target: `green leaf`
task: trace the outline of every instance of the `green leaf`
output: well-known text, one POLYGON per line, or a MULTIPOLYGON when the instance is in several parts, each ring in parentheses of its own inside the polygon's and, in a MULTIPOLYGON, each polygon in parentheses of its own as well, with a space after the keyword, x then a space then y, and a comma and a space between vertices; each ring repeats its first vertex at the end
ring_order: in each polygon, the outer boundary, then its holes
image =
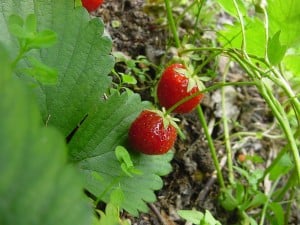
POLYGON ((27 46, 27 50, 32 49, 38 48, 36 49, 42 48, 46 48, 50 47, 56 43, 57 41, 57 34, 54 32, 50 30, 44 30, 40 32, 35 34, 35 35, 29 42, 27 46))
POLYGON ((3 98, 0 102, 0 169, 1 173, 0 186, 0 225, 22 224, 27 225, 54 225, 58 224, 65 225, 75 225, 90 224, 92 216, 92 211, 82 190, 82 182, 75 172, 74 168, 67 164, 67 156, 66 145, 63 137, 55 129, 42 127, 40 125, 40 117, 37 105, 31 93, 16 79, 2 79, 3 71, 9 71, 10 64, 1 63, 9 61, 3 57, 2 51, 0 51, 0 69, 1 73, 0 84, 0 94, 3 98))
POLYGON ((114 205, 118 207, 119 207, 124 200, 124 194, 121 188, 118 188, 114 190, 111 193, 110 198, 110 202, 114 205))
POLYGON ((31 33, 35 33, 37 30, 37 23, 36 16, 34 14, 30 14, 26 17, 25 24, 24 23, 26 32, 31 33))
POLYGON ((242 205, 240 209, 242 210, 246 210, 250 208, 256 208, 264 204, 268 199, 266 195, 260 192, 257 192, 253 197, 249 203, 242 205))
POLYGON ((273 212, 272 215, 267 216, 269 217, 269 221, 273 223, 271 224, 278 225, 284 225, 284 211, 282 207, 279 203, 275 202, 270 202, 268 206, 271 210, 273 212))
POLYGON ((141 102, 139 96, 135 94, 128 95, 125 93, 121 95, 116 94, 101 102, 95 110, 89 114, 84 122, 79 128, 69 143, 71 160, 76 164, 85 178, 87 189, 96 196, 101 196, 104 192, 103 200, 109 202, 109 192, 104 193, 108 186, 114 188, 119 187, 123 190, 125 198, 121 206, 125 210, 134 215, 138 215, 138 211, 145 212, 148 208, 145 202, 153 202, 157 199, 153 191, 160 189, 163 184, 160 176, 165 175, 171 171, 170 161, 172 157, 172 153, 159 156, 150 156, 130 151, 130 157, 135 168, 143 173, 141 174, 135 174, 131 177, 126 176, 120 167, 120 163, 115 154, 115 150, 117 146, 122 145, 126 146, 129 126, 139 113, 145 107, 145 103, 141 102), (95 179, 93 175, 96 171, 102 179, 95 179))
POLYGON ((287 69, 293 73, 293 76, 298 77, 300 77, 300 48, 296 49, 291 49, 291 53, 286 55, 284 58, 284 64, 287 69))
POLYGON ((300 42, 300 1, 296 0, 269 0, 267 10, 268 11, 270 31, 271 35, 275 34, 279 31, 281 31, 280 42, 288 47, 297 46, 300 42))
POLYGON ((290 171, 294 166, 290 156, 288 155, 290 154, 284 154, 276 164, 277 165, 273 166, 270 172, 269 179, 273 181, 277 179, 281 176, 282 176, 290 171))
POLYGON ((5 48, 1 42, 0 43, 0 76, 0 83, 3 83, 10 79, 11 75, 11 67, 7 65, 10 65, 10 59, 8 57, 8 52, 5 48))
POLYGON ((272 65, 276 65, 280 63, 282 60, 286 52, 287 48, 286 46, 280 44, 280 31, 279 31, 273 35, 274 36, 270 38, 268 42, 267 52, 268 56, 267 54, 269 60, 272 65))
MULTIPOLYGON (((81 7, 74 8, 74 1, 44 0, 25 0, 21 1, 15 0, 1 0, 0 7, 0 20, 1 34, 0 38, 10 51, 11 55, 15 57, 18 53, 19 49, 16 41, 12 39, 8 30, 8 26, 7 21, 9 16, 13 14, 18 14, 23 18, 30 14, 35 14, 37 19, 37 31, 43 31, 34 43, 34 47, 43 47, 43 44, 52 42, 53 36, 47 32, 50 30, 56 33, 57 37, 57 43, 49 48, 38 50, 31 50, 27 56, 32 56, 49 67, 58 71, 58 80, 56 85, 43 85, 38 84, 35 90, 44 123, 55 126, 62 132, 65 137, 69 135, 77 126, 100 98, 107 90, 111 83, 111 79, 107 76, 114 64, 113 58, 110 54, 112 43, 110 39, 104 35, 104 26, 101 20, 98 18, 91 19, 87 11, 81 7)), ((21 60, 18 66, 22 68, 27 66, 26 60, 21 60)), ((24 77, 22 73, 18 73, 18 77, 24 77)))
POLYGON ((125 74, 121 74, 122 78, 122 82, 126 84, 136 84, 137 82, 137 81, 133 76, 125 74))
MULTIPOLYGON (((232 0, 218 0, 217 2, 222 6, 224 10, 232 16, 237 18, 238 16, 237 10, 236 9, 232 0)), ((236 0, 239 9, 242 15, 247 15, 247 10, 243 1, 239 0, 236 0)))
POLYGON ((135 168, 128 152, 123 146, 117 146, 115 152, 116 157, 120 163, 121 164, 121 168, 125 174, 126 174, 131 177, 134 176, 131 174, 141 174, 141 171, 140 171, 135 168))
POLYGON ((203 219, 201 220, 205 223, 203 224, 212 225, 221 225, 221 223, 213 217, 213 216, 210 211, 206 210, 205 209, 205 214, 203 219))
POLYGON ((44 84, 56 84, 57 82, 57 77, 58 75, 56 70, 47 66, 33 57, 28 57, 28 60, 32 66, 31 68, 25 68, 24 71, 26 74, 33 77, 40 82, 44 84))
POLYGON ((226 188, 221 194, 219 198, 220 202, 222 207, 227 210, 230 211, 234 210, 239 205, 239 201, 238 203, 237 200, 233 195, 233 189, 231 188, 226 188))
MULTIPOLYGON (((246 50, 248 54, 252 54, 262 58, 265 56, 265 45, 266 45, 264 25, 262 21, 257 18, 245 18, 245 24, 246 50)), ((241 27, 240 23, 237 22, 232 25, 228 25, 224 27, 225 28, 218 33, 218 39, 223 46, 226 47, 236 48, 241 49, 242 45, 242 36, 241 27)))
POLYGON ((197 225, 201 224, 206 225, 221 225, 221 223, 213 217, 213 215, 209 212, 211 211, 206 210, 204 215, 202 212, 201 212, 194 210, 178 210, 178 215, 189 222, 190 222, 197 225))
POLYGON ((105 213, 104 213, 100 211, 100 218, 99 225, 119 225, 119 212, 118 208, 114 205, 110 203, 109 202, 106 206, 105 211, 105 213))
POLYGON ((25 38, 27 35, 24 29, 23 28, 24 22, 22 18, 20 16, 13 14, 8 19, 8 28, 10 32, 10 33, 19 38, 25 38))
POLYGON ((177 212, 179 216, 187 221, 192 223, 195 224, 200 224, 200 221, 203 219, 204 215, 203 213, 195 210, 178 210, 177 212))
POLYGON ((75 0, 75 7, 82 6, 82 4, 81 0, 75 0))
POLYGON ((124 162, 127 167, 132 167, 133 165, 133 164, 131 160, 130 156, 128 152, 125 148, 121 146, 117 146, 115 152, 117 158, 120 162, 124 162))

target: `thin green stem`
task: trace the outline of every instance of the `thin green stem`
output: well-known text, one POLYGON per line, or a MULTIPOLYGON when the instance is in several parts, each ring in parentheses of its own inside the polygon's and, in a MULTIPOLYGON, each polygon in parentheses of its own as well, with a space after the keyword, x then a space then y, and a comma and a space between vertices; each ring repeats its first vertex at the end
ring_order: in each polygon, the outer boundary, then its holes
MULTIPOLYGON (((225 90, 224 85, 221 90, 221 97, 222 113, 222 117, 224 133, 224 137, 225 147, 227 155, 227 159, 228 173, 230 183, 233 184, 234 182, 233 162, 232 159, 232 152, 230 139, 228 122, 226 106, 226 101, 225 90)), ((223 83, 226 83, 226 78, 229 68, 229 62, 228 62, 225 68, 225 70, 223 74, 223 83)))
POLYGON ((259 88, 261 92, 262 95, 268 104, 277 120, 279 123, 286 137, 293 155, 294 160, 296 168, 299 181, 300 181, 300 158, 298 148, 291 129, 286 114, 282 108, 280 104, 271 91, 268 86, 261 81, 261 84, 259 88))
MULTIPOLYGON (((203 2, 204 4, 205 0, 199 0, 200 4, 198 8, 198 10, 195 23, 194 26, 194 30, 197 30, 197 26, 199 22, 200 18, 200 14, 203 6, 203 2)), ((198 2, 196 1, 195 1, 196 3, 198 2)))
POLYGON ((266 41, 265 48, 265 58, 266 62, 270 63, 269 62, 268 57, 268 50, 269 34, 269 24, 268 15, 266 9, 265 5, 264 7, 263 5, 261 8, 263 12, 264 17, 264 21, 265 37, 265 43, 266 41))
POLYGON ((217 176, 221 189, 225 189, 225 185, 224 180, 221 169, 218 159, 216 150, 211 136, 209 132, 208 125, 207 127, 206 119, 202 110, 201 105, 197 106, 197 109, 199 120, 203 128, 208 144, 210 151, 214 163, 215 169, 216 167, 217 176))
POLYGON ((194 1, 194 2, 184 9, 184 10, 176 19, 176 24, 180 24, 180 23, 182 19, 186 14, 189 10, 193 8, 196 3, 197 5, 197 1, 194 1))
MULTIPOLYGON (((263 97, 271 109, 286 137, 290 147, 295 162, 298 178, 300 182, 300 160, 299 151, 293 134, 286 114, 282 106, 275 97, 270 89, 267 84, 265 84, 263 79, 261 78, 261 74, 255 69, 251 62, 243 58, 229 52, 229 54, 232 58, 236 60, 253 80, 260 93, 263 97)), ((287 90, 285 91, 291 91, 288 84, 284 85, 287 90)), ((297 98, 293 98, 296 103, 297 105, 297 98)), ((292 92, 288 94, 294 96, 292 92)), ((296 105, 297 110, 299 110, 298 107, 296 105)), ((274 81, 278 82, 278 80, 277 79, 274 81)))
POLYGON ((232 0, 234 4, 235 8, 237 12, 239 21, 241 26, 242 36, 242 47, 241 45, 242 52, 244 57, 249 60, 249 58, 247 54, 246 39, 246 35, 244 22, 243 17, 240 11, 237 3, 236 0, 232 0))
POLYGON ((15 68, 17 64, 24 56, 26 52, 27 51, 23 48, 21 48, 16 58, 12 63, 12 69, 16 69, 15 68))
POLYGON ((284 224, 288 224, 289 223, 289 219, 292 211, 292 203, 293 203, 296 196, 295 197, 296 192, 295 188, 292 188, 291 191, 289 199, 288 204, 286 207, 285 213, 284 224))
POLYGON ((173 16, 171 7, 170 0, 165 0, 166 11, 167 13, 168 23, 170 27, 171 31, 172 32, 176 47, 179 48, 181 46, 177 30, 176 24, 175 24, 173 16))
POLYGON ((274 193, 275 189, 276 189, 277 185, 278 184, 280 179, 277 179, 272 186, 271 190, 270 191, 267 196, 267 200, 264 205, 261 215, 261 217, 259 225, 263 225, 265 220, 267 209, 273 193, 274 193))
POLYGON ((241 131, 243 132, 237 132, 231 135, 230 138, 232 139, 237 137, 246 136, 251 136, 259 138, 264 137, 271 139, 285 138, 284 137, 283 135, 271 135, 266 132, 254 132, 248 131, 250 132, 245 132, 241 131))

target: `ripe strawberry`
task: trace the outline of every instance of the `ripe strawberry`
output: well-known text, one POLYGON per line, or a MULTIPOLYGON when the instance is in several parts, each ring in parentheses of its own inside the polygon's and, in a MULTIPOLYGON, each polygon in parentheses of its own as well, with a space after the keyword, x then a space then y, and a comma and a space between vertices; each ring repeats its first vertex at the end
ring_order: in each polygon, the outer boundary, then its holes
POLYGON ((174 120, 169 117, 165 117, 161 111, 155 111, 145 110, 141 112, 141 113, 131 125, 129 132, 129 142, 132 148, 137 151, 141 152, 145 154, 154 155, 164 154, 171 149, 175 142, 177 134, 174 120))
MULTIPOLYGON (((176 103, 186 97, 194 94, 199 91, 197 80, 191 77, 183 64, 177 63, 171 65, 165 69, 159 82, 157 88, 157 94, 160 105, 168 109, 176 103)), ((204 95, 203 94, 199 94, 179 106, 173 110, 173 112, 180 113, 187 113, 192 111, 199 103, 203 99, 204 95)))
POLYGON ((104 0, 81 0, 82 4, 89 12, 94 11, 102 4, 104 0))

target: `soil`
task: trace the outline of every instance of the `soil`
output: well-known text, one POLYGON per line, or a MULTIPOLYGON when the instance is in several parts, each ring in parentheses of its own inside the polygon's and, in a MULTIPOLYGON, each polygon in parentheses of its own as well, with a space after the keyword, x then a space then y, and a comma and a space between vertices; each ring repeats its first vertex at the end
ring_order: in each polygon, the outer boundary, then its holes
MULTIPOLYGON (((156 192, 157 202, 149 205, 149 213, 143 213, 138 218, 134 218, 124 212, 123 217, 129 218, 134 225, 161 225, 179 225, 188 224, 178 216, 177 210, 194 208, 203 212, 207 209, 223 224, 233 224, 238 220, 235 212, 230 213, 223 210, 218 203, 219 186, 215 175, 213 163, 205 137, 197 116, 197 112, 193 112, 184 116, 175 116, 181 119, 180 125, 186 136, 186 140, 178 139, 174 148, 175 155, 172 161, 173 171, 167 176, 163 177, 164 186, 161 190, 156 192)), ((139 55, 143 55, 154 64, 158 65, 165 59, 168 36, 168 29, 163 25, 156 22, 158 18, 149 13, 149 9, 143 0, 111 0, 105 2, 95 14, 103 19, 107 30, 113 41, 113 51, 119 51, 134 59, 139 55)), ((231 132, 248 131, 246 132, 271 129, 272 135, 276 135, 277 130, 273 126, 273 118, 264 102, 254 87, 245 86, 241 87, 229 87, 224 89, 227 101, 227 117, 231 119, 229 128, 231 132)), ((225 147, 223 141, 223 128, 221 118, 221 90, 215 90, 206 95, 202 105, 219 158, 224 165, 226 160, 225 147)), ((239 165, 239 159, 246 155, 257 154, 264 159, 265 164, 261 164, 262 168, 272 160, 282 143, 271 142, 267 139, 260 139, 252 135, 245 138, 232 140, 232 146, 234 153, 234 163, 239 165)), ((247 79, 236 65, 232 65, 229 69, 227 80, 234 81, 239 81, 247 79)), ((217 72, 218 76, 214 81, 221 79, 227 59, 220 59, 217 72)), ((153 100, 149 88, 138 90, 144 100, 153 100)), ((155 80, 157 75, 153 73, 154 69, 149 71, 149 76, 155 80)), ((295 215, 291 224, 299 223, 299 217, 295 215)), ((227 177, 227 170, 223 169, 224 176, 227 177)), ((187 28, 183 27, 181 33, 187 28)))

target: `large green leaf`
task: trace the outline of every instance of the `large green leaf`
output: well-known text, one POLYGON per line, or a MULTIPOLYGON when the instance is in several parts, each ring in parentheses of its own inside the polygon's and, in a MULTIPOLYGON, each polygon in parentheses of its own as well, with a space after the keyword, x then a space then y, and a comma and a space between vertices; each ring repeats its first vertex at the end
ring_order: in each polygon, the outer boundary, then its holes
MULTIPOLYGON (((300 43, 300 1, 296 0, 268 0, 267 9, 269 24, 269 36, 273 38, 280 33, 280 39, 277 41, 285 48, 293 47, 300 43)), ((246 43, 246 49, 249 54, 253 54, 260 57, 264 57, 266 48, 265 31, 263 20, 259 19, 261 17, 250 18, 250 16, 244 15, 246 43)), ((242 40, 241 23, 236 22, 232 25, 227 25, 219 34, 219 40, 222 44, 224 46, 228 47, 241 48, 242 40)), ((235 17, 233 4, 231 0, 227 1, 219 0, 220 5, 228 12, 235 17)), ((286 50, 282 49, 279 49, 280 53, 275 56, 276 59, 274 64, 277 64, 278 59, 281 59, 286 50)), ((271 57, 275 57, 273 53, 271 57)))
MULTIPOLYGON (((111 40, 103 34, 104 28, 103 24, 99 18, 91 19, 88 13, 82 7, 74 8, 74 1, 68 0, 2 0, 0 3, 0 22, 1 32, 0 41, 4 42, 11 51, 11 55, 15 57, 18 52, 17 41, 8 32, 7 23, 9 16, 13 14, 20 14, 24 19, 28 15, 34 13, 37 17, 37 29, 40 31, 47 29, 52 30, 57 33, 58 40, 56 44, 50 48, 38 50, 32 50, 29 56, 34 56, 46 65, 58 70, 58 81, 57 85, 40 85, 36 87, 36 90, 43 119, 47 124, 55 126, 61 130, 66 137, 84 117, 89 110, 106 90, 110 84, 110 80, 107 74, 111 71, 113 64, 113 60, 110 55, 111 45, 111 40)), ((28 61, 25 59, 19 63, 19 67, 27 66, 28 61)))
MULTIPOLYGON (((233 1, 231 0, 217 0, 218 3, 222 6, 224 10, 232 16, 238 18, 238 14, 233 1)), ((247 14, 247 10, 245 4, 242 0, 236 0, 238 8, 243 16, 245 16, 247 14)))
POLYGON ((272 35, 281 30, 280 42, 284 45, 290 47, 295 46, 300 44, 300 0, 268 0, 268 7, 267 7, 269 18, 270 31, 272 35))
POLYGON ((76 174, 73 168, 67 164, 67 153, 64 138, 57 131, 52 128, 40 128, 41 121, 39 112, 33 96, 19 83, 20 81, 12 79, 9 69, 10 63, 4 55, 2 46, 0 46, 0 94, 2 98, 0 102, 0 186, 0 225, 7 225, 17 224, 28 225, 54 225, 58 224, 67 225, 87 225, 91 223, 92 213, 91 207, 89 207, 87 199, 83 196, 82 182, 76 174))
MULTIPOLYGON (((246 50, 248 54, 252 54, 260 57, 264 57, 265 53, 265 44, 266 46, 264 27, 262 21, 256 18, 245 18, 245 36, 246 50)), ((242 32, 240 23, 237 22, 232 25, 226 25, 219 33, 218 39, 223 46, 226 47, 236 48, 241 49, 242 45, 242 32)))
POLYGON ((122 170, 119 162, 115 156, 114 149, 119 145, 127 145, 127 133, 130 125, 137 115, 145 106, 137 95, 125 93, 121 95, 114 95, 100 103, 96 110, 88 115, 82 126, 81 125, 69 144, 70 150, 71 160, 78 165, 85 177, 88 190, 98 197, 101 196, 103 200, 108 201, 110 192, 104 192, 109 187, 112 189, 120 186, 124 192, 125 198, 122 207, 133 215, 137 215, 139 211, 148 211, 145 202, 152 202, 156 200, 155 194, 152 192, 161 188, 163 184, 160 176, 167 174, 171 171, 171 167, 169 163, 172 157, 172 153, 160 156, 149 156, 133 152, 130 153, 135 167, 143 173, 132 177, 127 176, 122 170))
MULTIPOLYGON (((58 85, 44 85, 38 84, 35 89, 44 122, 48 125, 54 125, 66 136, 80 124, 69 144, 69 150, 70 158, 78 167, 84 176, 86 188, 95 195, 108 202, 111 189, 120 185, 124 191, 125 197, 122 207, 136 216, 139 211, 147 211, 146 202, 156 201, 154 191, 162 187, 162 181, 159 176, 166 175, 171 169, 170 162, 172 153, 162 156, 147 156, 132 152, 131 156, 135 167, 144 173, 129 178, 124 174, 114 153, 115 146, 126 144, 128 128, 137 115, 145 106, 137 95, 112 95, 107 101, 100 98, 107 89, 111 82, 107 75, 113 64, 112 58, 109 54, 111 46, 111 40, 103 35, 103 23, 98 19, 91 19, 86 11, 81 7, 74 9, 74 1, 66 0, 25 0, 21 2, 16 0, 2 0, 0 4, 0 25, 4 27, 3 34, 0 38, 11 51, 14 57, 18 51, 17 42, 7 31, 7 19, 12 13, 21 15, 24 19, 29 13, 34 13, 37 17, 37 24, 38 30, 50 29, 56 32, 58 41, 54 46, 46 49, 30 51, 30 56, 34 56, 46 65, 58 71, 58 85)), ((28 63, 25 59, 19 63, 18 67, 26 67, 28 63)), ((18 73, 19 77, 23 78, 22 74, 18 73)))
POLYGON ((288 55, 284 58, 284 62, 287 69, 291 71, 294 75, 296 77, 300 77, 300 53, 292 54, 288 55))

